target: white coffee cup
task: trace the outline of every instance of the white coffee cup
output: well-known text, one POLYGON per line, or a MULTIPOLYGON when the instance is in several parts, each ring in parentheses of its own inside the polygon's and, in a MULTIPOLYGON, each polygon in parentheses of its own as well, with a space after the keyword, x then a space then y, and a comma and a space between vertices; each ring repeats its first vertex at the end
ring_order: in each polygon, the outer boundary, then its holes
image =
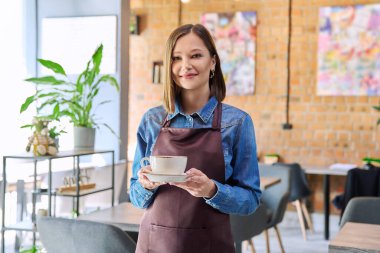
POLYGON ((149 157, 145 157, 141 159, 140 163, 141 167, 142 167, 146 166, 144 161, 148 161, 150 163, 152 170, 153 173, 156 174, 174 175, 178 175, 183 174, 186 168, 187 162, 187 156, 151 156, 149 157))

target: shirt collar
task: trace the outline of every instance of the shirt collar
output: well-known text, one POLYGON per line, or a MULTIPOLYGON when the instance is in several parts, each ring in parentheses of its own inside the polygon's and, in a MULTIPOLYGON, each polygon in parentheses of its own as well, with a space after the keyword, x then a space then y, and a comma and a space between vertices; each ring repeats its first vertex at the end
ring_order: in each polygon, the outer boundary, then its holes
MULTIPOLYGON (((212 115, 218 103, 217 99, 214 97, 216 96, 212 96, 203 108, 199 111, 194 113, 194 114, 199 116, 204 123, 207 123, 212 115)), ((170 120, 177 116, 178 114, 185 115, 186 115, 182 110, 179 100, 180 99, 176 99, 175 104, 175 109, 174 113, 170 113, 168 116, 168 120, 170 120)))

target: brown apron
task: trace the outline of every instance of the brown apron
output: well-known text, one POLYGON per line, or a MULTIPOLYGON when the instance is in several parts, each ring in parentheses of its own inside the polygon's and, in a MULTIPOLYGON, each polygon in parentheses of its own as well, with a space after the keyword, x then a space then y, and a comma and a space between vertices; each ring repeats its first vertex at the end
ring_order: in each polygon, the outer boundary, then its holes
MULTIPOLYGON (((180 188, 166 184, 160 186, 156 194, 154 201, 145 212, 141 222, 136 252, 179 253, 230 253, 235 252, 228 214, 224 214, 208 205, 203 198, 195 197, 180 188)), ((221 127, 222 105, 218 103, 213 119, 212 128, 169 128, 170 122, 166 119, 161 129, 152 153, 154 155, 175 155, 188 156, 187 171, 191 168, 198 168, 210 178, 223 183, 225 182, 225 168, 221 137, 221 127)))

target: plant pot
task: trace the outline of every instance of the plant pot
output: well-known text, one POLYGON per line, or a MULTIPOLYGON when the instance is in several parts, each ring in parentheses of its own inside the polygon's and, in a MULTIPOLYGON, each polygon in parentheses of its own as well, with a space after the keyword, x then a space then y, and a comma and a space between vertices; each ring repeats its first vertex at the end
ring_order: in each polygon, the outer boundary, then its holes
POLYGON ((77 150, 94 150, 95 138, 95 128, 75 127, 74 128, 74 149, 77 150))

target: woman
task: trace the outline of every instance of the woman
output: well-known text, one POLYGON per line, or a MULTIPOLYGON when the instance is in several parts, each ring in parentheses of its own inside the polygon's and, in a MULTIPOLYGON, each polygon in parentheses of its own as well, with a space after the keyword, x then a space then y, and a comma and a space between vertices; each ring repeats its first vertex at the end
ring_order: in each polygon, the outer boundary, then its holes
POLYGON ((234 252, 233 238, 231 233, 228 214, 246 215, 254 212, 258 206, 261 193, 260 187, 253 122, 248 114, 234 107, 221 103, 225 96, 226 89, 220 65, 220 61, 213 40, 206 28, 199 24, 193 25, 188 24, 180 27, 172 32, 167 42, 165 58, 166 76, 164 87, 164 106, 153 108, 146 112, 139 126, 137 136, 138 142, 133 167, 133 176, 131 180, 131 200, 134 205, 141 208, 147 208, 141 222, 136 252, 192 252, 234 252), (152 155, 184 155, 188 157, 186 183, 162 183, 152 182, 143 174, 151 172, 150 166, 140 168, 140 159, 152 155))

